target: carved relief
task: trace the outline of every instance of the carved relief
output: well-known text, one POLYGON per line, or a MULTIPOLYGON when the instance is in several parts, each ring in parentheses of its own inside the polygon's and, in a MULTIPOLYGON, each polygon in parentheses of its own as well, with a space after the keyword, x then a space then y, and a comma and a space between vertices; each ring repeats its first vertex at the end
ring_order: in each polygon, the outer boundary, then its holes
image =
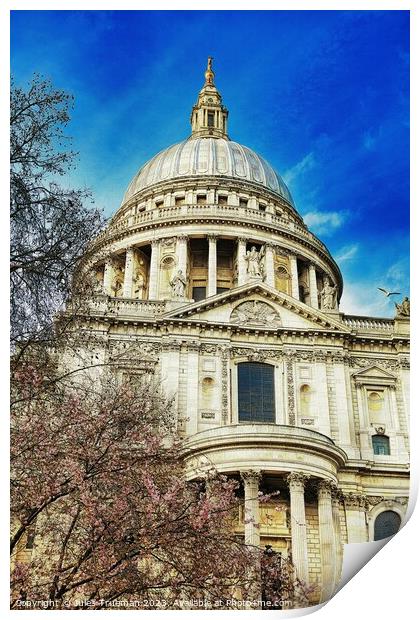
POLYGON ((175 238, 173 237, 168 237, 170 238, 165 238, 161 239, 161 242, 162 246, 166 247, 170 247, 174 246, 175 242, 175 238))
POLYGON ((250 361, 254 361, 263 362, 267 359, 277 360, 281 358, 282 353, 281 350, 265 349, 254 349, 243 347, 232 347, 232 355, 235 357, 246 357, 250 361))
POLYGON ((229 404, 229 399, 228 395, 229 391, 229 386, 228 382, 229 378, 229 351, 228 347, 221 347, 222 368, 221 372, 222 378, 222 400, 222 421, 225 426, 228 422, 229 404))
POLYGON ((387 359, 368 358, 360 357, 350 357, 349 361, 349 365, 353 367, 358 367, 363 368, 369 366, 376 365, 386 369, 395 371, 399 368, 399 364, 397 360, 387 359))
POLYGON ((281 325, 281 321, 276 311, 267 303, 256 300, 252 301, 247 301, 240 304, 231 312, 230 322, 241 325, 249 325, 273 327, 277 327, 281 325))
POLYGON ((287 359, 286 364, 287 388, 287 397, 288 417, 288 421, 290 425, 296 425, 295 400, 294 375, 294 370, 293 363, 291 359, 287 359))
POLYGON ((368 510, 368 501, 366 495, 351 492, 344 494, 343 498, 346 509, 353 509, 353 510, 357 509, 368 510))

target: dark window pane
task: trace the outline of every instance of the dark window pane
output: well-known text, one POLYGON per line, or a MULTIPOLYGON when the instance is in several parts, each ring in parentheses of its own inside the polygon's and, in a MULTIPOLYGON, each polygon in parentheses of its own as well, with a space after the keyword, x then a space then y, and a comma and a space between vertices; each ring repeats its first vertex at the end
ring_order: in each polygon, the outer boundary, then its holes
POLYGON ((372 435, 372 441, 373 451, 375 455, 390 455, 390 446, 388 437, 383 435, 372 435))
POLYGON ((380 540, 396 534, 400 528, 401 522, 400 516, 396 512, 392 511, 384 511, 378 515, 375 521, 374 528, 374 540, 380 540))
POLYGON ((273 366, 267 364, 251 362, 246 362, 238 365, 238 402, 239 422, 246 422, 253 421, 258 422, 275 422, 274 374, 274 370, 273 366))
POLYGON ((206 287, 193 287, 193 297, 194 301, 198 301, 202 300, 206 298, 206 287))
POLYGON ((224 287, 217 287, 217 294, 229 291, 231 289, 224 287))

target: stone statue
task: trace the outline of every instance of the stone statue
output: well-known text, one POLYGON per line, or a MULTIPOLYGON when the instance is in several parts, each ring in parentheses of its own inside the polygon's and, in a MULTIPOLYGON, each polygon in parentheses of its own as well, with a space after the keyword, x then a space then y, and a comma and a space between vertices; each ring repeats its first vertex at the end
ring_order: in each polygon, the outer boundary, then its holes
POLYGON ((321 310, 332 310, 337 308, 337 285, 332 285, 328 277, 324 277, 323 288, 321 292, 321 310))
POLYGON ((170 281, 170 285, 172 290, 172 296, 176 298, 185 298, 186 280, 183 275, 182 270, 178 270, 178 271, 174 278, 170 281))
POLYGON ((115 297, 118 297, 122 295, 124 280, 124 271, 122 267, 118 265, 114 267, 114 280, 111 288, 113 292, 115 297))
POLYGON ((145 287, 145 279, 142 273, 138 272, 135 278, 134 283, 134 297, 137 299, 143 299, 143 295, 145 287))
POLYGON ((405 318, 410 317, 410 301, 408 297, 404 297, 403 301, 399 304, 395 302, 396 312, 396 317, 398 317, 405 318))
POLYGON ((252 246, 250 251, 247 251, 246 254, 245 259, 247 263, 247 272, 250 277, 259 278, 263 278, 264 271, 263 264, 264 250, 264 246, 261 247, 260 251, 257 251, 256 247, 252 246))

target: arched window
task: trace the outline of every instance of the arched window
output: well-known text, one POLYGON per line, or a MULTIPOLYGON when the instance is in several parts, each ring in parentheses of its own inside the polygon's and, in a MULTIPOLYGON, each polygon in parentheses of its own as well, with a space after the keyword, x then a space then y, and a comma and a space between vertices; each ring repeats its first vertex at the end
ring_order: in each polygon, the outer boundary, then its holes
POLYGON ((277 269, 277 276, 282 279, 287 279, 289 278, 289 274, 287 270, 284 266, 279 266, 277 269))
POLYGON ((392 536, 398 532, 401 524, 401 519, 399 515, 395 511, 389 510, 380 513, 375 520, 374 527, 374 540, 380 540, 392 536))
POLYGON ((375 455, 390 455, 390 446, 389 437, 382 435, 372 435, 372 443, 373 451, 375 455))
POLYGON ((373 392, 369 392, 368 395, 368 405, 369 411, 374 412, 381 411, 383 407, 383 403, 384 399, 383 394, 375 391, 373 392))
POLYGON ((262 422, 275 423, 275 418, 274 366, 262 363, 250 362, 238 363, 238 416, 239 422, 262 422))

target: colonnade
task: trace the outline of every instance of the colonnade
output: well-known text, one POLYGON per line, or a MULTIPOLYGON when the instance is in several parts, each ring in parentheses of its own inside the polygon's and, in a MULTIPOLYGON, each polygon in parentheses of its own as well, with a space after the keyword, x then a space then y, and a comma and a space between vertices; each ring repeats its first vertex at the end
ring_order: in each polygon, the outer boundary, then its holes
MULTIPOLYGON (((242 237, 237 237, 236 244, 237 286, 241 286, 249 282, 260 279, 270 286, 274 288, 276 283, 275 268, 275 255, 276 249, 274 244, 268 242, 264 244, 263 269, 264 274, 259 278, 248 274, 247 251, 248 240, 242 237)), ((158 300, 159 288, 160 240, 151 240, 151 250, 148 280, 147 298, 151 300, 158 300)), ((207 298, 217 293, 217 247, 218 237, 214 234, 207 235, 208 248, 207 298)), ((124 280, 121 290, 122 296, 131 298, 132 292, 134 261, 134 247, 128 247, 126 251, 124 275, 124 280)), ((180 270, 185 278, 187 271, 188 243, 188 236, 179 234, 176 238, 175 254, 176 258, 176 271, 180 270)), ((299 300, 299 277, 297 259, 295 253, 286 255, 288 260, 291 296, 299 300)), ((319 308, 316 269, 314 264, 308 261, 309 305, 315 308, 319 308)), ((111 294, 112 280, 112 257, 105 262, 103 286, 104 294, 111 294)))
MULTIPOLYGON (((319 538, 321 562, 321 593, 320 600, 324 601, 331 597, 341 572, 341 560, 342 556, 340 524, 340 503, 338 489, 331 480, 320 480, 317 485, 318 505, 319 538)), ((292 559, 298 579, 309 585, 308 541, 305 502, 305 486, 310 476, 300 472, 291 472, 286 478, 290 495, 290 522, 292 559)), ((245 506, 244 535, 246 544, 260 546, 260 528, 259 485, 262 475, 260 471, 251 470, 241 472, 241 477, 243 481, 245 506)))

